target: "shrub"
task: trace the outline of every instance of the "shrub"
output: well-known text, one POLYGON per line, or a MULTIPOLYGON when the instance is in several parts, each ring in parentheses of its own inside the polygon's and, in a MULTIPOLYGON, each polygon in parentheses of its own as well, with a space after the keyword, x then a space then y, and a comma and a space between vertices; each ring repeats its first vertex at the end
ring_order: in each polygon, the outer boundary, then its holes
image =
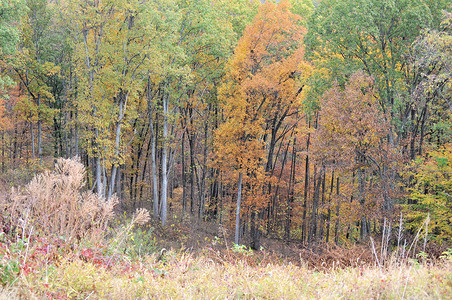
POLYGON ((116 198, 106 201, 90 191, 83 191, 85 174, 84 166, 77 160, 59 158, 53 171, 47 171, 34 177, 28 185, 22 191, 13 187, 10 197, 1 201, 0 208, 4 213, 2 222, 4 227, 22 238, 33 233, 45 236, 58 236, 63 237, 68 241, 85 238, 96 240, 102 238, 109 221, 114 215, 113 210, 117 202, 116 198))

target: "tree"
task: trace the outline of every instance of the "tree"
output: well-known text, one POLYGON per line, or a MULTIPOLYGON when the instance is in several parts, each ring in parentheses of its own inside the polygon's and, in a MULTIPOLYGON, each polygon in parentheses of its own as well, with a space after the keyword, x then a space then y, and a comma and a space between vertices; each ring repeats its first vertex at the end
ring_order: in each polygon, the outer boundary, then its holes
POLYGON ((369 216, 381 216, 379 209, 386 211, 390 210, 392 204, 390 200, 394 193, 389 184, 386 173, 391 169, 396 168, 396 149, 392 149, 387 142, 387 138, 390 128, 387 116, 380 112, 380 108, 377 100, 372 78, 368 77, 362 72, 357 72, 351 76, 348 83, 342 89, 336 82, 323 96, 321 105, 319 125, 313 144, 313 152, 318 163, 324 166, 328 166, 345 175, 353 174, 351 181, 352 188, 348 197, 353 202, 357 203, 361 208, 354 208, 358 215, 352 216, 353 220, 360 220, 361 228, 361 238, 365 240, 369 232, 367 224, 369 216))
MULTIPOLYGON (((23 0, 16 0, 12 1, 8 0, 1 0, 0 5, 0 61, 5 62, 5 59, 16 52, 16 48, 19 41, 19 33, 18 24, 17 20, 19 20, 24 11, 25 6, 23 0)), ((5 83, 10 83, 7 77, 2 76, 5 74, 0 74, 0 90, 3 90, 5 83)))
POLYGON ((89 156, 95 159, 95 179, 98 194, 110 199, 115 190, 118 169, 124 162, 128 152, 121 149, 123 142, 123 130, 129 128, 129 121, 136 118, 136 110, 138 99, 142 96, 145 86, 144 81, 147 77, 147 65, 151 44, 150 39, 155 36, 146 34, 142 17, 145 3, 138 1, 97 1, 93 2, 85 1, 73 1, 62 4, 68 21, 67 25, 74 42, 74 62, 78 76, 77 89, 77 110, 84 116, 79 119, 84 128, 84 146, 89 156))
POLYGON ((410 121, 410 114, 405 113, 411 105, 408 95, 410 91, 408 65, 406 59, 409 53, 410 46, 418 36, 422 28, 428 28, 432 23, 431 11, 426 3, 420 0, 413 1, 409 0, 361 0, 357 1, 345 0, 328 0, 322 2, 310 21, 310 32, 307 39, 312 59, 318 56, 326 58, 332 72, 339 75, 338 80, 342 77, 341 74, 349 75, 360 68, 374 77, 376 87, 379 94, 379 100, 382 110, 390 114, 392 118, 391 122, 395 125, 392 137, 396 139, 394 143, 400 143, 408 134, 407 125, 410 121))
MULTIPOLYGON (((447 5, 442 2, 437 5, 430 1, 426 2, 421 0, 361 0, 357 1, 345 0, 326 0, 321 2, 319 8, 313 15, 309 23, 309 32, 306 42, 310 59, 328 69, 331 80, 337 80, 340 85, 344 85, 347 78, 357 70, 362 70, 374 78, 378 101, 381 110, 392 125, 388 135, 389 148, 398 149, 403 153, 408 153, 408 148, 403 146, 411 136, 415 141, 420 132, 420 126, 416 125, 422 123, 422 107, 418 107, 421 111, 416 111, 413 97, 412 72, 408 59, 410 47, 416 39, 423 28, 432 27, 432 16, 447 5)), ((391 167, 385 173, 386 181, 390 186, 390 190, 394 190, 397 176, 391 167)), ((387 199, 385 206, 389 209, 393 207, 393 199, 387 199)), ((414 153, 414 142, 412 145, 414 153)))
POLYGON ((408 197, 410 203, 404 205, 408 220, 408 228, 413 232, 417 231, 417 228, 421 227, 428 215, 430 219, 429 227, 429 234, 433 234, 433 239, 441 243, 450 241, 452 238, 452 200, 452 176, 449 175, 452 173, 452 144, 448 143, 441 146, 436 150, 429 151, 425 157, 420 157, 413 162, 411 166, 410 171, 406 174, 414 184, 408 190, 410 193, 408 197))
POLYGON ((424 30, 413 44, 411 55, 411 65, 413 74, 412 87, 413 111, 417 120, 413 124, 413 134, 410 140, 410 155, 413 160, 405 174, 407 181, 406 187, 409 193, 404 208, 408 218, 408 228, 414 232, 421 226, 426 218, 430 217, 429 230, 435 241, 442 243, 450 240, 452 236, 451 225, 452 220, 451 209, 451 158, 451 147, 452 125, 450 108, 451 98, 451 91, 452 54, 451 50, 452 36, 452 19, 450 13, 445 13, 443 22, 441 24, 441 30, 424 30))
POLYGON ((415 159, 416 155, 422 155, 423 144, 427 135, 429 135, 429 142, 439 145, 449 142, 452 132, 450 116, 448 112, 451 95, 450 91, 452 84, 452 53, 451 49, 452 43, 452 14, 446 14, 440 31, 434 30, 424 30, 413 44, 410 57, 411 79, 411 97, 412 106, 410 112, 412 116, 410 143, 410 158, 415 159))
POLYGON ((21 38, 19 51, 11 63, 15 78, 21 83, 28 97, 21 98, 25 103, 19 103, 17 109, 22 112, 22 117, 30 123, 30 128, 33 160, 35 157, 35 145, 34 124, 36 121, 38 130, 37 139, 37 157, 42 161, 43 151, 43 144, 42 140, 43 132, 42 126, 46 124, 50 125, 55 117, 55 111, 52 107, 58 92, 52 88, 50 83, 58 77, 61 68, 55 64, 56 53, 59 49, 60 38, 54 30, 54 25, 52 19, 54 11, 50 6, 47 0, 32 1, 28 0, 26 3, 28 9, 22 20, 21 33, 21 38))
MULTIPOLYGON (((304 32, 300 17, 290 12, 288 2, 277 4, 267 3, 261 6, 258 14, 253 21, 246 29, 236 48, 220 91, 220 98, 223 102, 222 106, 226 120, 216 131, 215 154, 217 165, 225 172, 229 182, 239 182, 237 198, 241 198, 240 190, 244 196, 244 203, 250 211, 251 247, 259 249, 260 226, 257 217, 263 215, 263 210, 267 205, 271 187, 271 174, 275 161, 274 157, 276 143, 287 135, 294 126, 285 123, 286 117, 297 114, 300 106, 298 97, 301 91, 301 81, 308 67, 303 61, 302 41, 304 32)), ((242 208, 237 204, 237 215, 242 208)))

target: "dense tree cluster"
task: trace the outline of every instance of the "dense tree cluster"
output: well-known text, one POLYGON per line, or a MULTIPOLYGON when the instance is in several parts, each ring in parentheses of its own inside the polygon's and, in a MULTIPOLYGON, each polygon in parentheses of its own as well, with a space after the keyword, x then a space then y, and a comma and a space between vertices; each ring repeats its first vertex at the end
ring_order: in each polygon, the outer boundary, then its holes
POLYGON ((37 170, 58 157, 80 157, 89 171, 86 175, 89 187, 107 201, 116 192, 124 209, 146 206, 164 225, 169 219, 190 217, 219 223, 235 231, 235 243, 247 242, 257 250, 262 236, 299 241, 303 243, 361 241, 381 231, 383 223, 390 222, 404 209, 409 229, 415 231, 428 214, 433 222, 432 233, 439 243, 452 238, 451 125, 452 20, 450 2, 446 0, 310 0, 273 1, 227 0, 89 0, 0 0, 0 146, 1 172, 7 176, 21 169, 37 170))

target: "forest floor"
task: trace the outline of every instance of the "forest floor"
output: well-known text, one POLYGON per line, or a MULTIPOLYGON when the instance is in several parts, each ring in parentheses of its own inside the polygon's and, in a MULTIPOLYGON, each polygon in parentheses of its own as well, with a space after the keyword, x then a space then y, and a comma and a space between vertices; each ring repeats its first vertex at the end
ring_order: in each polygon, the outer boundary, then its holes
MULTIPOLYGON (((152 224, 138 226, 129 232, 123 243, 119 245, 107 241, 70 243, 59 237, 44 237, 12 240, 3 234, 0 243, 0 278, 4 288, 0 293, 0 299, 342 299, 452 299, 452 254, 450 250, 440 258, 434 260, 423 257, 401 261, 393 255, 379 261, 380 267, 376 262, 371 249, 366 245, 351 245, 347 247, 320 247, 303 249, 294 245, 282 247, 280 242, 263 239, 263 245, 269 249, 256 250, 235 246, 225 238, 214 236, 207 225, 196 233, 172 223, 164 229, 152 229, 152 224), (269 247, 272 242, 279 245, 279 249, 269 247), (178 244, 176 239, 184 236, 178 244), (181 246, 184 242, 190 247, 181 246)), ((117 233, 127 225, 120 220, 117 225, 117 233)))
POLYGON ((396 252, 386 254, 377 243, 374 251, 370 244, 352 244, 340 247, 328 245, 302 246, 296 241, 286 242, 273 238, 263 238, 261 250, 253 250, 232 243, 232 230, 213 222, 202 222, 193 217, 185 216, 182 221, 176 217, 171 217, 165 227, 160 226, 158 221, 142 215, 143 223, 138 222, 138 213, 132 216, 122 212, 111 218, 106 215, 98 219, 96 213, 88 227, 82 221, 86 217, 78 206, 80 199, 77 193, 71 193, 65 188, 76 183, 72 177, 50 172, 26 191, 16 194, 7 194, 10 180, 0 179, 0 299, 341 299, 452 299, 452 249, 415 250, 410 258, 398 256, 396 252), (54 226, 76 232, 68 238, 55 233, 54 226), (54 184, 68 179, 68 184, 54 184), (69 221, 74 216, 79 216, 80 222, 76 219, 69 221), (104 221, 108 221, 109 227, 103 227, 104 221), (49 206, 60 208, 47 210, 49 206), (49 194, 51 188, 56 195, 49 194))

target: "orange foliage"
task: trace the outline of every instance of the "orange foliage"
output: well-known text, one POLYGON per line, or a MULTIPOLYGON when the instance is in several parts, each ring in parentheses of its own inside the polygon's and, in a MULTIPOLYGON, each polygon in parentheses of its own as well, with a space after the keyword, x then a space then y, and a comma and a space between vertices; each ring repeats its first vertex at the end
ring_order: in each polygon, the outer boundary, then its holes
POLYGON ((341 217, 344 222, 349 223, 359 220, 361 217, 376 218, 380 216, 382 205, 394 192, 393 184, 388 176, 389 170, 395 169, 400 161, 396 150, 387 139, 390 134, 389 117, 380 111, 372 78, 360 71, 352 75, 348 83, 342 88, 336 83, 323 95, 319 120, 319 127, 314 136, 313 147, 314 158, 318 163, 332 168, 341 178, 341 190, 339 195, 333 197, 337 205, 340 203, 343 212, 341 217))
POLYGON ((246 205, 259 209, 267 205, 269 196, 265 191, 265 185, 273 181, 266 168, 268 160, 273 158, 269 154, 270 148, 275 146, 275 140, 281 136, 281 124, 287 121, 291 115, 296 114, 300 105, 300 96, 302 81, 308 72, 309 67, 303 60, 303 52, 302 43, 305 30, 301 25, 301 18, 289 12, 289 4, 285 1, 279 4, 267 3, 261 7, 257 15, 251 25, 247 27, 241 39, 229 64, 228 72, 219 93, 226 120, 216 131, 215 150, 215 162, 226 175, 226 180, 231 183, 236 182, 239 173, 243 173, 244 200, 246 205))
POLYGON ((9 130, 12 126, 12 122, 11 113, 19 96, 19 90, 18 86, 17 86, 13 88, 9 88, 6 92, 6 94, 0 94, 0 131, 2 131, 9 130))

